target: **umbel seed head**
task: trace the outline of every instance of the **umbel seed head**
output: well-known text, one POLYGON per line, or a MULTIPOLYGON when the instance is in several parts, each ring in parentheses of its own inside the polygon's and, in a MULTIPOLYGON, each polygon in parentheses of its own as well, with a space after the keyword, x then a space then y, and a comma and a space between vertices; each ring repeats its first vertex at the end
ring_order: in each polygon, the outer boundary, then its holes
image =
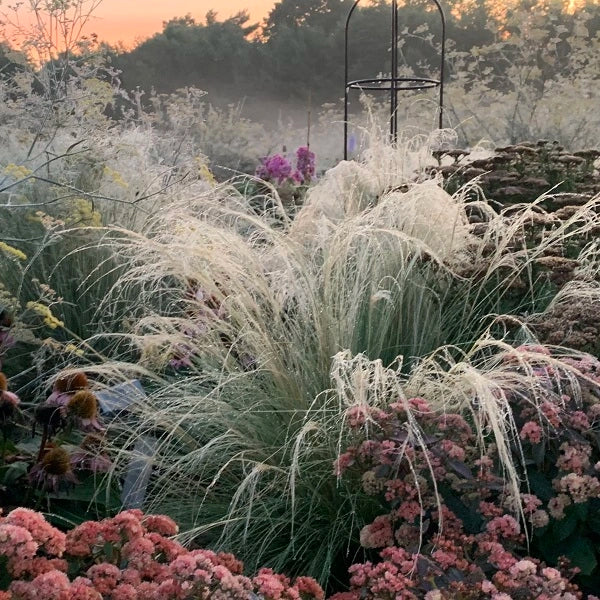
POLYGON ((84 419, 93 419, 97 416, 98 406, 98 402, 94 393, 88 390, 80 390, 74 394, 67 404, 67 412, 72 415, 84 419))
POLYGON ((80 371, 59 375, 55 383, 55 389, 61 393, 70 393, 85 389, 89 387, 89 383, 86 374, 80 371))

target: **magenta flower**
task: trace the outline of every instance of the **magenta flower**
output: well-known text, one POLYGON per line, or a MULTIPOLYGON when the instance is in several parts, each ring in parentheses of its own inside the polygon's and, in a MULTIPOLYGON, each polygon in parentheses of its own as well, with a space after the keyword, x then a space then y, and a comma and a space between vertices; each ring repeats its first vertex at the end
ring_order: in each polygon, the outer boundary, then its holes
POLYGON ((296 171, 301 178, 303 183, 309 183, 315 174, 315 154, 306 146, 300 146, 296 152, 296 171))
POLYGON ((279 154, 276 154, 262 159, 261 164, 256 170, 256 176, 266 181, 275 181, 280 185, 288 178, 289 178, 292 172, 292 167, 289 161, 283 156, 279 154))

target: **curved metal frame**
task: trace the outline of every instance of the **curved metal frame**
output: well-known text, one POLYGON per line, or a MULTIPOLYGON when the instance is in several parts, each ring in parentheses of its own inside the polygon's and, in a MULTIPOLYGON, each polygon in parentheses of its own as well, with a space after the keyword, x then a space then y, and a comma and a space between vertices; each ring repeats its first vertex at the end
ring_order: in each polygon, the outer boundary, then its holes
POLYGON ((348 146, 349 94, 351 89, 379 91, 390 91, 390 136, 393 143, 397 140, 398 126, 398 91, 429 89, 439 87, 439 129, 443 128, 444 81, 445 71, 446 21, 444 12, 439 0, 433 0, 440 14, 442 35, 439 79, 435 79, 415 77, 398 77, 398 9, 397 0, 392 0, 391 55, 391 77, 353 80, 349 80, 349 27, 352 16, 361 0, 356 0, 350 10, 345 23, 345 53, 344 76, 345 85, 344 104, 344 159, 347 160, 348 146))

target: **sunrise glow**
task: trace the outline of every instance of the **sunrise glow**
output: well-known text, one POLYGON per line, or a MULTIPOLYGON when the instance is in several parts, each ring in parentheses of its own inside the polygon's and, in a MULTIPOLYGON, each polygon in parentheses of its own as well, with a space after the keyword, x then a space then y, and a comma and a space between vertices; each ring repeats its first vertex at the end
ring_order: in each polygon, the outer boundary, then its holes
POLYGON ((201 21, 209 10, 215 10, 221 19, 229 17, 242 10, 247 10, 253 21, 260 22, 275 4, 275 0, 254 0, 250 1, 238 0, 129 0, 104 0, 95 12, 94 16, 88 28, 89 33, 96 33, 100 39, 112 43, 122 42, 127 46, 135 45, 135 42, 146 38, 161 30, 163 22, 175 17, 180 17, 190 13, 196 20, 201 21))

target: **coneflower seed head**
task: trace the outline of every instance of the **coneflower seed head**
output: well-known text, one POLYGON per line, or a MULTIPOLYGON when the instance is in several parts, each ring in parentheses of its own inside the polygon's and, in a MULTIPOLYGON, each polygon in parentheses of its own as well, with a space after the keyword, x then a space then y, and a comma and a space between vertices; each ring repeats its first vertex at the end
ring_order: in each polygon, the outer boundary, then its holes
POLYGON ((67 402, 67 410, 69 414, 84 419, 92 419, 97 416, 98 402, 94 393, 88 390, 82 390, 75 393, 71 399, 67 402))
POLYGON ((81 371, 61 375, 56 379, 55 386, 56 390, 62 393, 67 393, 85 389, 89 386, 88 380, 86 374, 81 371))
POLYGON ((70 465, 70 458, 68 453, 64 449, 57 447, 46 452, 41 461, 41 465, 46 472, 51 475, 63 475, 69 472, 71 468, 70 465))

